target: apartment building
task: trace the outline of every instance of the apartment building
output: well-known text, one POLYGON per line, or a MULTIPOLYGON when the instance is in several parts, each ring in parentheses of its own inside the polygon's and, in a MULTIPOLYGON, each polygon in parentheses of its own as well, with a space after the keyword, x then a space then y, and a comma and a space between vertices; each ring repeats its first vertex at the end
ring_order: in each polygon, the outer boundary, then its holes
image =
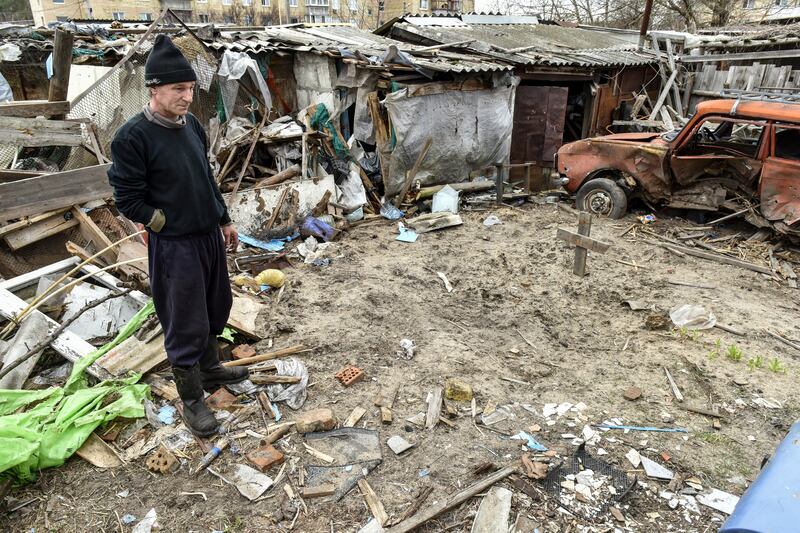
POLYGON ((51 22, 79 19, 146 21, 155 19, 164 8, 172 9, 184 22, 205 23, 223 23, 259 26, 304 22, 317 23, 345 22, 355 24, 364 29, 374 29, 380 24, 403 14, 427 15, 442 14, 456 14, 474 11, 474 0, 127 0, 29 0, 35 25, 45 25, 51 22))
POLYGON ((800 17, 800 0, 738 0, 734 7, 732 20, 747 23, 764 23, 768 22, 779 23, 784 21, 788 23, 793 19, 800 17))

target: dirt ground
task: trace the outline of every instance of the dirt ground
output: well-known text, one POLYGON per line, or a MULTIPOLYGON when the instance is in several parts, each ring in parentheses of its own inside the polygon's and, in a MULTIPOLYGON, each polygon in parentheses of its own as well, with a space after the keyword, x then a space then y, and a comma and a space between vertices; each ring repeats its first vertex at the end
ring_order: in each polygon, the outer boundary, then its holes
MULTIPOLYGON (((332 247, 330 267, 299 264, 287 273, 290 284, 274 311, 271 330, 275 348, 301 343, 315 350, 301 355, 311 375, 305 409, 329 406, 342 422, 356 406, 368 409, 358 426, 379 431, 384 461, 366 477, 391 518, 400 516, 425 486, 434 488, 423 508, 487 475, 471 473, 476 466, 489 461, 500 467, 520 461, 522 442, 507 437, 525 430, 557 454, 551 464, 575 453, 577 440, 586 425, 617 419, 626 425, 687 428, 688 434, 608 430, 586 450, 640 481, 619 505, 625 522, 616 521, 608 510, 593 520, 560 509, 556 498, 544 491, 542 483, 517 474, 497 484, 513 491, 511 521, 520 515, 530 518, 526 532, 611 531, 716 531, 726 517, 702 504, 696 513, 659 496, 669 483, 650 479, 624 457, 630 448, 703 485, 740 495, 757 474, 763 457, 770 455, 798 414, 796 387, 800 355, 764 332, 766 328, 792 339, 800 338, 799 291, 761 274, 692 257, 682 257, 651 243, 634 214, 620 221, 594 220, 591 235, 612 245, 606 254, 589 252, 587 278, 572 275, 573 249, 555 237, 557 227, 576 228, 576 216, 550 205, 528 205, 462 213, 464 225, 422 235, 413 245, 395 240, 397 225, 381 220, 356 226, 332 247), (473 385, 478 410, 494 402, 514 415, 488 427, 473 422, 469 403, 456 404, 458 415, 428 431, 405 420, 426 410, 427 394, 453 376, 473 385), (642 300, 662 313, 679 304, 698 304, 714 311, 719 321, 744 331, 743 337, 715 328, 696 333, 683 330, 651 329, 654 311, 630 309, 626 300, 642 300), (393 424, 382 424, 374 397, 397 388, 393 424), (364 369, 367 379, 345 389, 332 376, 348 363, 364 369), (387 448, 386 439, 397 434, 417 445, 399 457, 387 448), (712 418, 685 410, 686 403, 722 413, 721 429, 712 428, 712 418), (412 338, 419 348, 411 361, 398 357, 399 341, 412 338), (579 407, 544 418, 544 404, 567 402, 579 407), (686 399, 682 404, 674 399, 663 368, 668 368, 686 399), (622 396, 629 387, 641 388, 641 398, 629 402, 622 396), (486 229, 481 222, 492 213, 504 223, 486 229), (753 403, 757 397, 779 402, 778 409, 753 403), (444 273, 454 288, 449 294, 436 272, 444 273)), ((372 516, 357 487, 338 503, 323 499, 306 500, 297 514, 282 487, 287 477, 254 504, 208 472, 191 478, 187 464, 171 476, 149 473, 142 458, 117 469, 99 470, 74 456, 65 466, 44 471, 36 483, 12 491, 18 503, 32 502, 0 519, 3 531, 131 531, 119 519, 128 513, 140 520, 154 507, 163 531, 289 531, 310 532, 356 532, 372 516)), ((476 497, 427 523, 420 532, 469 531, 481 498, 476 497)), ((302 447, 303 437, 293 432, 276 446, 285 452, 290 483, 297 489, 299 465, 314 463, 302 447)), ((696 224, 660 216, 648 229, 671 236, 696 224)), ((747 237, 756 230, 742 223, 716 230, 722 237, 740 231, 747 237)), ((219 461, 247 463, 245 457, 225 451, 219 461)), ((190 465, 196 465, 201 452, 193 445, 186 450, 190 465)), ((246 451, 258 443, 247 436, 236 443, 246 451)), ((282 406, 288 420, 296 414, 282 406)), ((267 339, 257 346, 265 352, 267 339)))

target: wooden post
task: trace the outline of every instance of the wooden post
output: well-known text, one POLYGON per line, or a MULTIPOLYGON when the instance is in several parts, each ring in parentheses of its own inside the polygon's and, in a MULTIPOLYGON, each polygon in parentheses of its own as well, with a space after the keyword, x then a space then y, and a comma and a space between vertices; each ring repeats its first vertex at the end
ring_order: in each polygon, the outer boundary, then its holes
MULTIPOLYGON (((73 43, 74 37, 72 33, 57 27, 54 38, 54 46, 52 55, 52 59, 53 74, 50 80, 49 89, 48 100, 52 102, 59 101, 66 101, 68 92, 70 72, 71 68, 73 43)), ((61 116, 53 116, 54 119, 61 119, 65 117, 61 116)))
POLYGON ((504 164, 502 163, 495 164, 496 172, 496 204, 500 206, 503 202, 504 180, 504 164))
MULTIPOLYGON (((582 277, 585 276, 585 272, 587 253, 587 249, 576 245, 575 254, 574 268, 573 270, 574 274, 582 277)), ((591 221, 591 217, 590 213, 583 211, 579 212, 578 234, 587 237, 590 235, 591 221)))

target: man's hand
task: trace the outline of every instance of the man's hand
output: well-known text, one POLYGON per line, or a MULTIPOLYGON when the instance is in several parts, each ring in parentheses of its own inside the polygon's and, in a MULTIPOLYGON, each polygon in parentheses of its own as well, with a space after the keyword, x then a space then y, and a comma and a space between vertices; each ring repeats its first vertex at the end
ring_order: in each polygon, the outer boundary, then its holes
POLYGON ((237 250, 239 242, 238 234, 233 223, 229 223, 221 227, 221 229, 224 239, 226 251, 229 253, 233 253, 237 250))

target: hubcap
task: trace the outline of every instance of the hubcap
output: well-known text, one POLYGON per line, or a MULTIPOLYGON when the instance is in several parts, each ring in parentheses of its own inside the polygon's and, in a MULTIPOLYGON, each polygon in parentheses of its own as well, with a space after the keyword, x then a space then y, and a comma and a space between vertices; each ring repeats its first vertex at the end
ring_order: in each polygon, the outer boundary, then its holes
POLYGON ((593 213, 600 215, 606 215, 611 212, 613 205, 613 200, 608 192, 601 190, 597 190, 589 193, 585 199, 585 207, 593 213))

